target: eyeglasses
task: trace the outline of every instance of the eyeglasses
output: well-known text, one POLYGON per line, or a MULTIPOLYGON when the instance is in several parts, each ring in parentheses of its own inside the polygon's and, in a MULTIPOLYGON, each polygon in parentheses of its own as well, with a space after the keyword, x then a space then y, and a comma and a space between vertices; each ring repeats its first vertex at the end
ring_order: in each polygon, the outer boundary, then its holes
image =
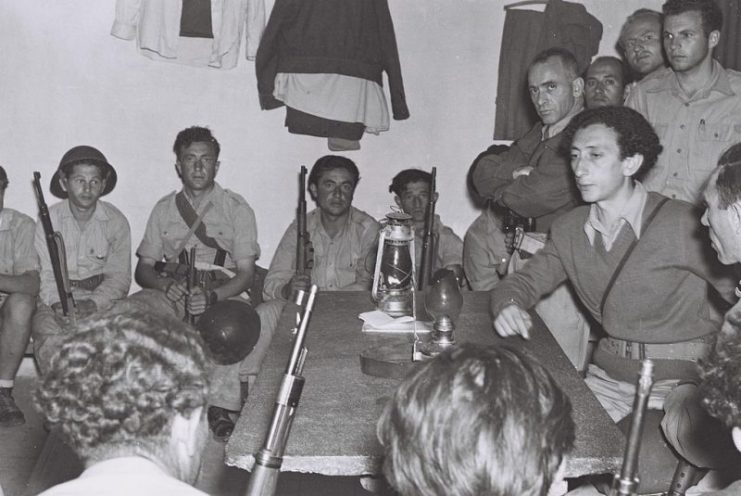
POLYGON ((629 50, 633 50, 639 46, 644 47, 645 45, 659 41, 659 37, 658 33, 648 32, 636 38, 632 38, 624 41, 623 44, 624 47, 629 50))

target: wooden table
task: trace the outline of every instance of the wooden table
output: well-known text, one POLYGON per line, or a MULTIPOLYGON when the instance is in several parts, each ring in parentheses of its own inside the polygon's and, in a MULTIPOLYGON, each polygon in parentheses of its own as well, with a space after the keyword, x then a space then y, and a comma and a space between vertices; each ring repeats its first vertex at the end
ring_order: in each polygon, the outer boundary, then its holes
MULTIPOLYGON (((396 340, 411 351, 410 337, 362 334, 358 313, 374 309, 367 292, 321 292, 317 296, 306 342, 309 351, 303 372, 306 382, 290 435, 282 467, 282 471, 303 472, 337 476, 373 475, 381 473, 382 449, 376 438, 376 421, 399 380, 366 376, 361 372, 359 354, 368 347, 396 340)), ((574 477, 592 473, 615 472, 620 466, 625 438, 593 396, 539 318, 534 315, 535 327, 530 341, 510 337, 506 342, 526 349, 547 368, 572 401, 576 431, 576 446, 567 463, 566 477, 574 477)), ((295 307, 289 304, 284 311, 262 369, 226 449, 226 464, 249 470, 255 465, 253 455, 262 445, 272 412, 276 394, 290 354, 292 339, 290 329, 295 326, 295 307)), ((488 292, 470 292, 464 294, 464 305, 457 325, 456 338, 458 342, 496 343, 504 341, 493 332, 488 311, 488 292)))

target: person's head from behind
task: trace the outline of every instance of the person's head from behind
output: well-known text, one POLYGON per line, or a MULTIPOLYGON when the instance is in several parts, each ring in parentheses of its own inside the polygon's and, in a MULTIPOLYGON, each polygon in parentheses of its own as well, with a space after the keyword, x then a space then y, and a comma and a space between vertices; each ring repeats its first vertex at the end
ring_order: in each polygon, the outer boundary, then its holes
POLYGON ((705 63, 709 63, 712 58, 712 49, 718 44, 723 21, 723 14, 715 0, 667 0, 662 7, 664 16, 663 31, 663 43, 668 62, 676 73, 688 73, 705 63))
MULTIPOLYGON (((741 452, 741 332, 729 333, 724 332, 719 335, 718 343, 708 359, 701 362, 701 383, 699 387, 699 392, 702 404, 711 416, 715 417, 731 430, 732 439, 737 449, 741 452)), ((741 320, 737 320, 732 323, 737 329, 741 328, 741 320)))
POLYGON ((359 170, 353 161, 343 156, 331 155, 326 155, 317 160, 310 171, 308 179, 308 189, 313 199, 324 214, 336 217, 340 217, 347 214, 351 206, 355 189, 360 179, 359 170))
POLYGON ((638 173, 642 174, 656 163, 657 158, 662 149, 658 137, 652 127, 641 114, 627 107, 602 107, 583 111, 572 120, 564 131, 564 144, 570 155, 571 167, 575 177, 576 184, 584 201, 589 203, 613 202, 632 187, 634 178, 638 173))
POLYGON ((66 442, 88 466, 107 459, 125 456, 139 456, 154 460, 173 476, 188 483, 193 483, 200 467, 201 453, 207 434, 204 410, 207 402, 208 384, 205 369, 206 361, 200 338, 194 329, 179 321, 132 306, 122 311, 112 311, 81 322, 78 330, 66 340, 53 360, 51 368, 36 393, 36 402, 49 424, 56 428, 66 442))
POLYGON ((220 144, 213 135, 210 129, 198 126, 192 126, 179 132, 173 145, 173 150, 176 156, 176 170, 183 183, 184 187, 193 192, 208 191, 213 187, 220 164, 219 160, 220 144))
POLYGON ((741 143, 732 146, 722 154, 718 161, 718 167, 709 178, 703 194, 705 210, 701 220, 702 224, 708 227, 712 246, 717 253, 720 261, 725 264, 741 263, 741 143))
POLYGON ((643 8, 637 10, 627 18, 621 30, 619 41, 619 46, 629 66, 639 79, 665 66, 662 39, 662 33, 663 17, 661 13, 653 10, 643 8))
POLYGON ((422 495, 433 496, 437 495, 476 496, 480 495, 523 496, 546 495, 574 441, 574 427, 570 401, 543 367, 520 351, 506 346, 486 347, 470 344, 463 344, 419 365, 404 379, 379 419, 377 431, 385 452, 384 472, 390 484, 403 496, 422 495))
POLYGON ((397 205, 406 213, 412 216, 415 223, 424 223, 430 196, 430 192, 432 177, 431 173, 418 169, 406 169, 397 174, 393 179, 388 191, 394 194, 394 198, 397 205))
POLYGON ((530 65, 528 72, 528 88, 531 99, 538 115, 543 123, 547 125, 555 124, 563 120, 574 108, 581 108, 583 100, 584 81, 579 75, 579 70, 577 61, 571 52, 562 48, 552 48, 539 53, 530 65))
POLYGON ((587 70, 585 80, 585 100, 587 108, 593 108, 603 106, 621 106, 623 103, 624 92, 626 81, 626 75, 624 66, 621 60, 615 57, 609 56, 599 57, 592 62, 587 70))

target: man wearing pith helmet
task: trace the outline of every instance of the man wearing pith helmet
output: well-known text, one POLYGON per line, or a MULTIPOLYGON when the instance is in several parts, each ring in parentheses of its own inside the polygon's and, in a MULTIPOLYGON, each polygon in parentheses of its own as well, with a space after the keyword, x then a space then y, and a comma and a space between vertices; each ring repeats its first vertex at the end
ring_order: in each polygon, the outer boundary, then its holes
POLYGON ((117 180, 116 171, 100 151, 92 146, 81 145, 73 148, 64 154, 50 182, 50 192, 62 201, 49 206, 49 215, 54 230, 61 233, 64 244, 68 274, 74 302, 67 315, 63 312, 42 224, 37 222, 35 234, 35 247, 41 262, 39 303, 32 324, 35 356, 42 374, 49 369, 51 358, 68 332, 74 320, 111 307, 115 301, 127 296, 131 280, 131 248, 129 223, 123 214, 113 205, 99 199, 114 190, 117 180))

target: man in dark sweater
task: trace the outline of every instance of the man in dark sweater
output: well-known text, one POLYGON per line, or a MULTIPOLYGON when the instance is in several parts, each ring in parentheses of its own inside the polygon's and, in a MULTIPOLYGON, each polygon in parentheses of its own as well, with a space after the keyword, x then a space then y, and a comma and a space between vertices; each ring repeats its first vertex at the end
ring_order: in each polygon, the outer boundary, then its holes
MULTIPOLYGON (((706 355, 722 322, 722 313, 708 298, 709 285, 715 286, 729 301, 733 284, 707 249, 709 244, 705 236, 699 235, 697 218, 690 204, 667 199, 656 193, 650 193, 633 177, 653 165, 661 149, 656 133, 640 114, 625 107, 605 107, 588 110, 575 117, 564 132, 564 140, 570 150, 575 181, 584 201, 590 204, 576 208, 555 221, 545 248, 536 254, 522 270, 510 276, 492 290, 491 308, 496 331, 503 336, 529 336, 531 320, 526 310, 564 281, 570 280, 582 304, 603 327, 607 334, 599 343, 587 372, 586 382, 616 423, 631 413, 634 393, 634 384, 642 358, 652 358, 655 363, 655 382, 648 408, 660 409, 668 404, 681 409, 683 401, 667 399, 681 381, 697 380, 696 361, 706 355)), ((678 439, 677 433, 666 433, 669 440, 678 439)))

